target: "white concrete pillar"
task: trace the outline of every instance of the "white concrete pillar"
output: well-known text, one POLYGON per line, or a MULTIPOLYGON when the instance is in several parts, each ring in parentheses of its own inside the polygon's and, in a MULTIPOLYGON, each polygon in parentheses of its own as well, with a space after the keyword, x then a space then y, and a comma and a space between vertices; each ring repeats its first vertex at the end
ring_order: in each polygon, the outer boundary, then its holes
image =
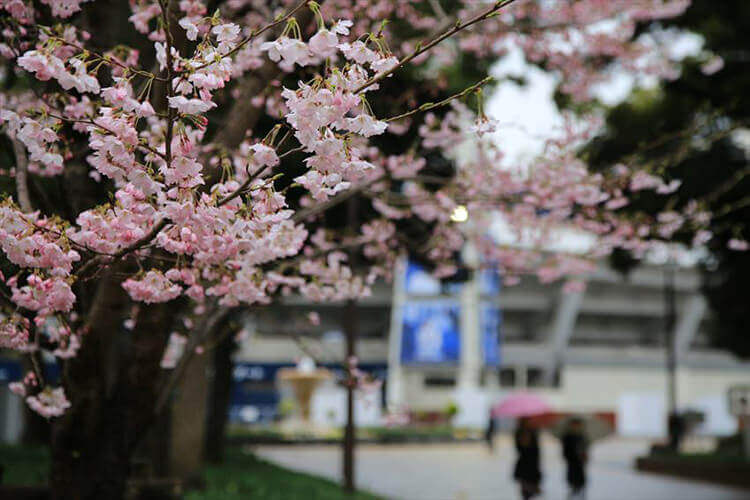
MULTIPOLYGON (((17 444, 21 442, 24 425, 24 406, 23 399, 12 393, 5 387, 0 387, 0 409, 3 413, 0 417, 0 443, 13 444, 17 444)), ((0 383, 4 384, 7 382, 3 381, 0 383)))
POLYGON ((401 362, 401 356, 403 325, 403 310, 407 297, 405 285, 406 258, 400 258, 394 271, 393 290, 393 295, 388 346, 388 363, 386 389, 386 401, 389 408, 397 408, 403 405, 405 401, 404 372, 401 362))
POLYGON ((584 296, 584 292, 569 292, 561 291, 558 303, 555 312, 553 323, 550 325, 547 340, 547 345, 551 352, 550 366, 547 367, 546 376, 550 384, 554 378, 554 373, 557 368, 561 368, 565 353, 569 343, 574 333, 575 327, 582 302, 584 296))
POLYGON ((516 375, 516 384, 515 384, 518 389, 526 389, 528 385, 528 366, 524 364, 525 365, 520 365, 516 366, 514 370, 516 375))
POLYGON ((678 318, 678 321, 675 327, 675 347, 678 358, 687 353, 698 331, 700 324, 704 317, 707 309, 707 302, 702 293, 693 293, 687 300, 678 318))
POLYGON ((457 381, 454 399, 458 407, 458 413, 454 419, 454 424, 458 426, 480 428, 487 425, 489 401, 487 392, 481 386, 482 355, 481 357, 480 290, 478 272, 473 272, 471 279, 463 284, 459 298, 461 307, 459 324, 460 330, 460 354, 457 381))
POLYGON ((486 367, 484 371, 485 375, 485 385, 486 389, 490 392, 496 392, 500 390, 500 386, 499 379, 500 369, 496 367, 486 367))
POLYGON ((473 271, 471 279, 463 284, 460 294, 460 319, 459 323, 460 337, 460 354, 457 387, 462 390, 479 388, 480 384, 482 362, 481 357, 480 306, 479 308, 480 295, 478 273, 473 271))

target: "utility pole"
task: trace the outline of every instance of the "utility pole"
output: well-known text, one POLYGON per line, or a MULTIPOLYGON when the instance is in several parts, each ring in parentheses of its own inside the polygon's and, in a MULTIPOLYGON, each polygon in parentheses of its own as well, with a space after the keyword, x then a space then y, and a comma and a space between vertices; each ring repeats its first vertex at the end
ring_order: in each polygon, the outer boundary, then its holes
MULTIPOLYGON (((358 331, 358 309, 356 300, 350 298, 345 305, 343 323, 346 345, 346 357, 344 363, 346 371, 347 415, 343 443, 343 486, 345 491, 353 493, 355 489, 355 480, 354 457, 356 437, 355 432, 354 398, 355 394, 355 380, 352 373, 353 365, 356 355, 356 339, 358 331)), ((352 234, 358 234, 358 201, 355 196, 348 200, 347 209, 347 223, 352 234)), ((357 249, 349 251, 349 262, 353 275, 356 269, 357 249)))
POLYGON ((355 488, 354 479, 354 460, 355 438, 354 412, 355 380, 352 374, 353 365, 352 361, 356 355, 356 340, 358 324, 358 314, 356 301, 350 300, 346 302, 345 311, 345 320, 346 358, 345 365, 346 369, 347 415, 343 443, 343 471, 344 489, 348 492, 353 492, 355 488))
POLYGON ((677 358, 675 333, 676 321, 675 265, 670 259, 667 264, 664 273, 665 322, 665 345, 667 376, 667 395, 668 411, 667 426, 669 438, 669 445, 675 452, 678 448, 682 432, 682 423, 677 412, 677 398, 676 375, 677 358))

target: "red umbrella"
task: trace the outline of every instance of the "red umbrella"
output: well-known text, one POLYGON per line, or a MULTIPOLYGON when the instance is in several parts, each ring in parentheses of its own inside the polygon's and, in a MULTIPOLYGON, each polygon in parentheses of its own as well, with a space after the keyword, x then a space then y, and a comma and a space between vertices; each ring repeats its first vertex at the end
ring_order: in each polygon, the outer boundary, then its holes
POLYGON ((497 404, 492 409, 492 416, 496 418, 499 417, 524 417, 540 415, 550 412, 553 408, 541 398, 532 394, 520 392, 510 395, 497 404))

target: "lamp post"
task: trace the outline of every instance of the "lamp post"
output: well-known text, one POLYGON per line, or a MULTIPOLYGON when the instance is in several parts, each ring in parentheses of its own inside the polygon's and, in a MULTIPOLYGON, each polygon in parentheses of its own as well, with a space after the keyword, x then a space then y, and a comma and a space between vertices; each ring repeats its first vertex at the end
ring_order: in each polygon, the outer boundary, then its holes
MULTIPOLYGON (((356 358, 356 342, 359 314, 356 299, 347 301, 344 311, 343 324, 346 346, 346 355, 344 365, 346 372, 345 386, 347 393, 347 412, 343 443, 342 477, 344 490, 352 494, 355 489, 355 460, 354 456, 356 440, 355 431, 355 411, 354 407, 355 399, 355 381, 352 373, 353 363, 356 358)), ((354 235, 357 231, 358 217, 358 201, 355 196, 348 200, 347 211, 347 224, 354 235)), ((357 258, 356 249, 349 252, 350 267, 356 270, 357 258)))
POLYGON ((667 397, 668 409, 667 426, 669 441, 669 447, 674 451, 678 450, 682 432, 682 422, 677 412, 677 386, 676 375, 677 359, 675 334, 676 320, 676 302, 675 275, 676 267, 670 258, 666 265, 664 272, 665 325, 665 345, 667 377, 667 397))
POLYGON ((346 360, 344 364, 346 372, 345 386, 347 393, 347 413, 343 444, 343 486, 346 492, 353 492, 355 488, 354 477, 354 463, 355 433, 354 413, 355 385, 354 377, 352 376, 353 360, 356 355, 356 341, 358 322, 357 304, 353 299, 346 303, 344 314, 344 325, 346 344, 346 360))

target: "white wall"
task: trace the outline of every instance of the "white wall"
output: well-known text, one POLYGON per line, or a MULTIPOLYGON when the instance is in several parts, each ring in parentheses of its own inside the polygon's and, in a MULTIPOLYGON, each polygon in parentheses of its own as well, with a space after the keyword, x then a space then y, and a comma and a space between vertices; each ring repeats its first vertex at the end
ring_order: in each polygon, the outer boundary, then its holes
MULTIPOLYGON (((544 398, 557 410, 567 412, 615 412, 618 419, 618 431, 624 435, 639 436, 664 436, 666 417, 666 374, 664 368, 656 366, 566 365, 561 375, 561 385, 557 388, 528 389, 544 398)), ((730 386, 740 384, 750 384, 750 370, 739 367, 718 369, 682 368, 677 373, 678 408, 682 410, 692 409, 704 412, 706 420, 697 430, 700 434, 713 435, 727 435, 736 432, 737 420, 727 412, 726 393, 730 386)), ((451 400, 461 406, 484 408, 513 390, 483 388, 475 397, 477 401, 466 401, 472 395, 459 393, 455 388, 429 388, 424 386, 424 374, 418 370, 406 370, 404 377, 405 394, 409 407, 416 410, 442 410, 451 400)), ((463 425, 474 426, 470 417, 463 425)))
MULTIPOLYGON (((342 387, 331 385, 324 385, 315 391, 311 399, 311 412, 310 419, 314 424, 322 426, 342 426, 346 424, 347 401, 346 390, 342 387)), ((355 404, 354 408, 355 422, 356 426, 376 426, 381 424, 382 410, 380 391, 366 391, 356 390, 355 395, 355 404)))

